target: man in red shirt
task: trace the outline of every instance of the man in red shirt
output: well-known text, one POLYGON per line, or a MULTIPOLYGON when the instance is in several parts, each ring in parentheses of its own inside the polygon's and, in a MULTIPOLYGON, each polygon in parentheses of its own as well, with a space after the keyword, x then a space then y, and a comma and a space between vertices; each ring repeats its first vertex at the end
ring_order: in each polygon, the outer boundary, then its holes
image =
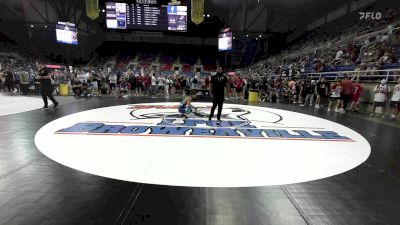
POLYGON ((145 75, 143 79, 144 79, 144 91, 146 96, 151 95, 150 91, 151 77, 150 75, 145 75))
POLYGON ((243 99, 243 90, 244 82, 242 78, 238 75, 237 75, 233 82, 236 92, 236 94, 235 98, 238 99, 238 98, 243 99))
POLYGON ((351 98, 353 91, 353 83, 347 75, 346 75, 344 79, 341 84, 342 88, 342 93, 341 97, 343 102, 342 108, 341 108, 338 110, 342 113, 345 113, 346 111, 347 106, 351 99, 351 98))
POLYGON ((143 77, 141 75, 137 75, 136 78, 136 85, 137 83, 136 87, 137 89, 136 91, 139 96, 142 96, 144 91, 143 81, 143 77))
POLYGON ((359 109, 360 98, 363 88, 359 82, 358 80, 355 80, 353 84, 353 92, 351 96, 351 103, 350 108, 351 112, 355 112, 358 113, 359 109), (354 108, 355 106, 355 110, 354 108))

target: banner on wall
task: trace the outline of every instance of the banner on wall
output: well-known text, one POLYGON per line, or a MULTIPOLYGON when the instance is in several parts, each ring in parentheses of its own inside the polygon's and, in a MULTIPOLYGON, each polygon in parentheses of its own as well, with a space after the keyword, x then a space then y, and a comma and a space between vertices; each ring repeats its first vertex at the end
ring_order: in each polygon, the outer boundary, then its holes
POLYGON ((86 13, 89 18, 93 20, 97 19, 99 16, 99 9, 98 0, 86 0, 86 13))
POLYGON ((191 5, 192 9, 191 12, 191 16, 192 22, 198 25, 204 21, 204 0, 191 0, 191 5))

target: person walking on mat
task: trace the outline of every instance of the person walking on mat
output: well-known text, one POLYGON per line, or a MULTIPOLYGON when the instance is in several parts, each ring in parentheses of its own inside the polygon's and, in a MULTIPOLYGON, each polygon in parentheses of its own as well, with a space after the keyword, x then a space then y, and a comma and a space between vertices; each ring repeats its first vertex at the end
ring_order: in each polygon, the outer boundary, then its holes
POLYGON ((37 76, 36 79, 40 81, 41 87, 41 94, 43 99, 44 105, 44 107, 42 108, 48 109, 48 102, 47 98, 49 98, 53 103, 53 107, 56 108, 59 103, 56 101, 52 94, 53 90, 51 79, 51 75, 49 74, 49 70, 41 63, 37 63, 36 65, 39 71, 37 76))
POLYGON ((216 75, 212 76, 210 81, 210 85, 209 87, 213 103, 209 117, 209 121, 213 118, 216 107, 218 106, 217 120, 217 124, 221 124, 221 117, 223 105, 223 103, 225 99, 225 89, 226 87, 228 93, 230 89, 227 77, 223 74, 223 71, 221 67, 219 67, 218 66, 216 75))

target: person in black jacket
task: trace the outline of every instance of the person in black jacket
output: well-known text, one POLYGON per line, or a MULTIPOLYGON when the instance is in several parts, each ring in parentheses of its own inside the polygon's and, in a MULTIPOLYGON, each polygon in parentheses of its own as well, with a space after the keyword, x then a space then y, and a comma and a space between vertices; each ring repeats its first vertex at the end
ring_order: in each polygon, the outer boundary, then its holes
POLYGON ((48 102, 47 98, 49 98, 53 103, 53 107, 56 108, 59 103, 56 101, 52 94, 53 90, 51 79, 51 75, 49 74, 49 70, 41 63, 37 63, 36 65, 39 71, 38 72, 38 76, 35 78, 40 81, 41 87, 41 94, 43 99, 44 105, 43 109, 44 108, 47 109, 48 107, 48 102))
POLYGON ((218 105, 217 121, 217 125, 221 123, 221 115, 222 111, 223 103, 225 99, 225 89, 226 87, 228 93, 230 89, 227 77, 223 74, 223 71, 221 67, 217 67, 217 74, 211 77, 210 84, 210 91, 212 95, 213 103, 209 117, 209 121, 213 118, 215 109, 218 105))

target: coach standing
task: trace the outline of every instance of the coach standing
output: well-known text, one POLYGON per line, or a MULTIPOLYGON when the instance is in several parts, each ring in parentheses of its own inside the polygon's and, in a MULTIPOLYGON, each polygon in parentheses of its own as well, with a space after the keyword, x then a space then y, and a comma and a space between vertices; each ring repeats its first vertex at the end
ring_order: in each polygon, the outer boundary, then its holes
POLYGON ((227 77, 223 74, 223 71, 221 67, 219 67, 218 66, 216 75, 212 76, 210 80, 210 92, 212 95, 213 103, 210 114, 209 119, 210 120, 213 118, 215 109, 218 105, 217 121, 217 125, 221 123, 221 117, 223 104, 225 97, 225 87, 229 92, 229 85, 227 77))
POLYGON ((36 65, 39 71, 38 72, 38 76, 35 78, 38 79, 40 81, 41 87, 41 94, 44 102, 44 106, 43 108, 47 109, 48 107, 48 102, 47 98, 49 98, 53 103, 53 107, 55 108, 59 104, 55 99, 52 94, 53 90, 51 79, 51 75, 49 74, 49 70, 41 63, 37 63, 36 65))

